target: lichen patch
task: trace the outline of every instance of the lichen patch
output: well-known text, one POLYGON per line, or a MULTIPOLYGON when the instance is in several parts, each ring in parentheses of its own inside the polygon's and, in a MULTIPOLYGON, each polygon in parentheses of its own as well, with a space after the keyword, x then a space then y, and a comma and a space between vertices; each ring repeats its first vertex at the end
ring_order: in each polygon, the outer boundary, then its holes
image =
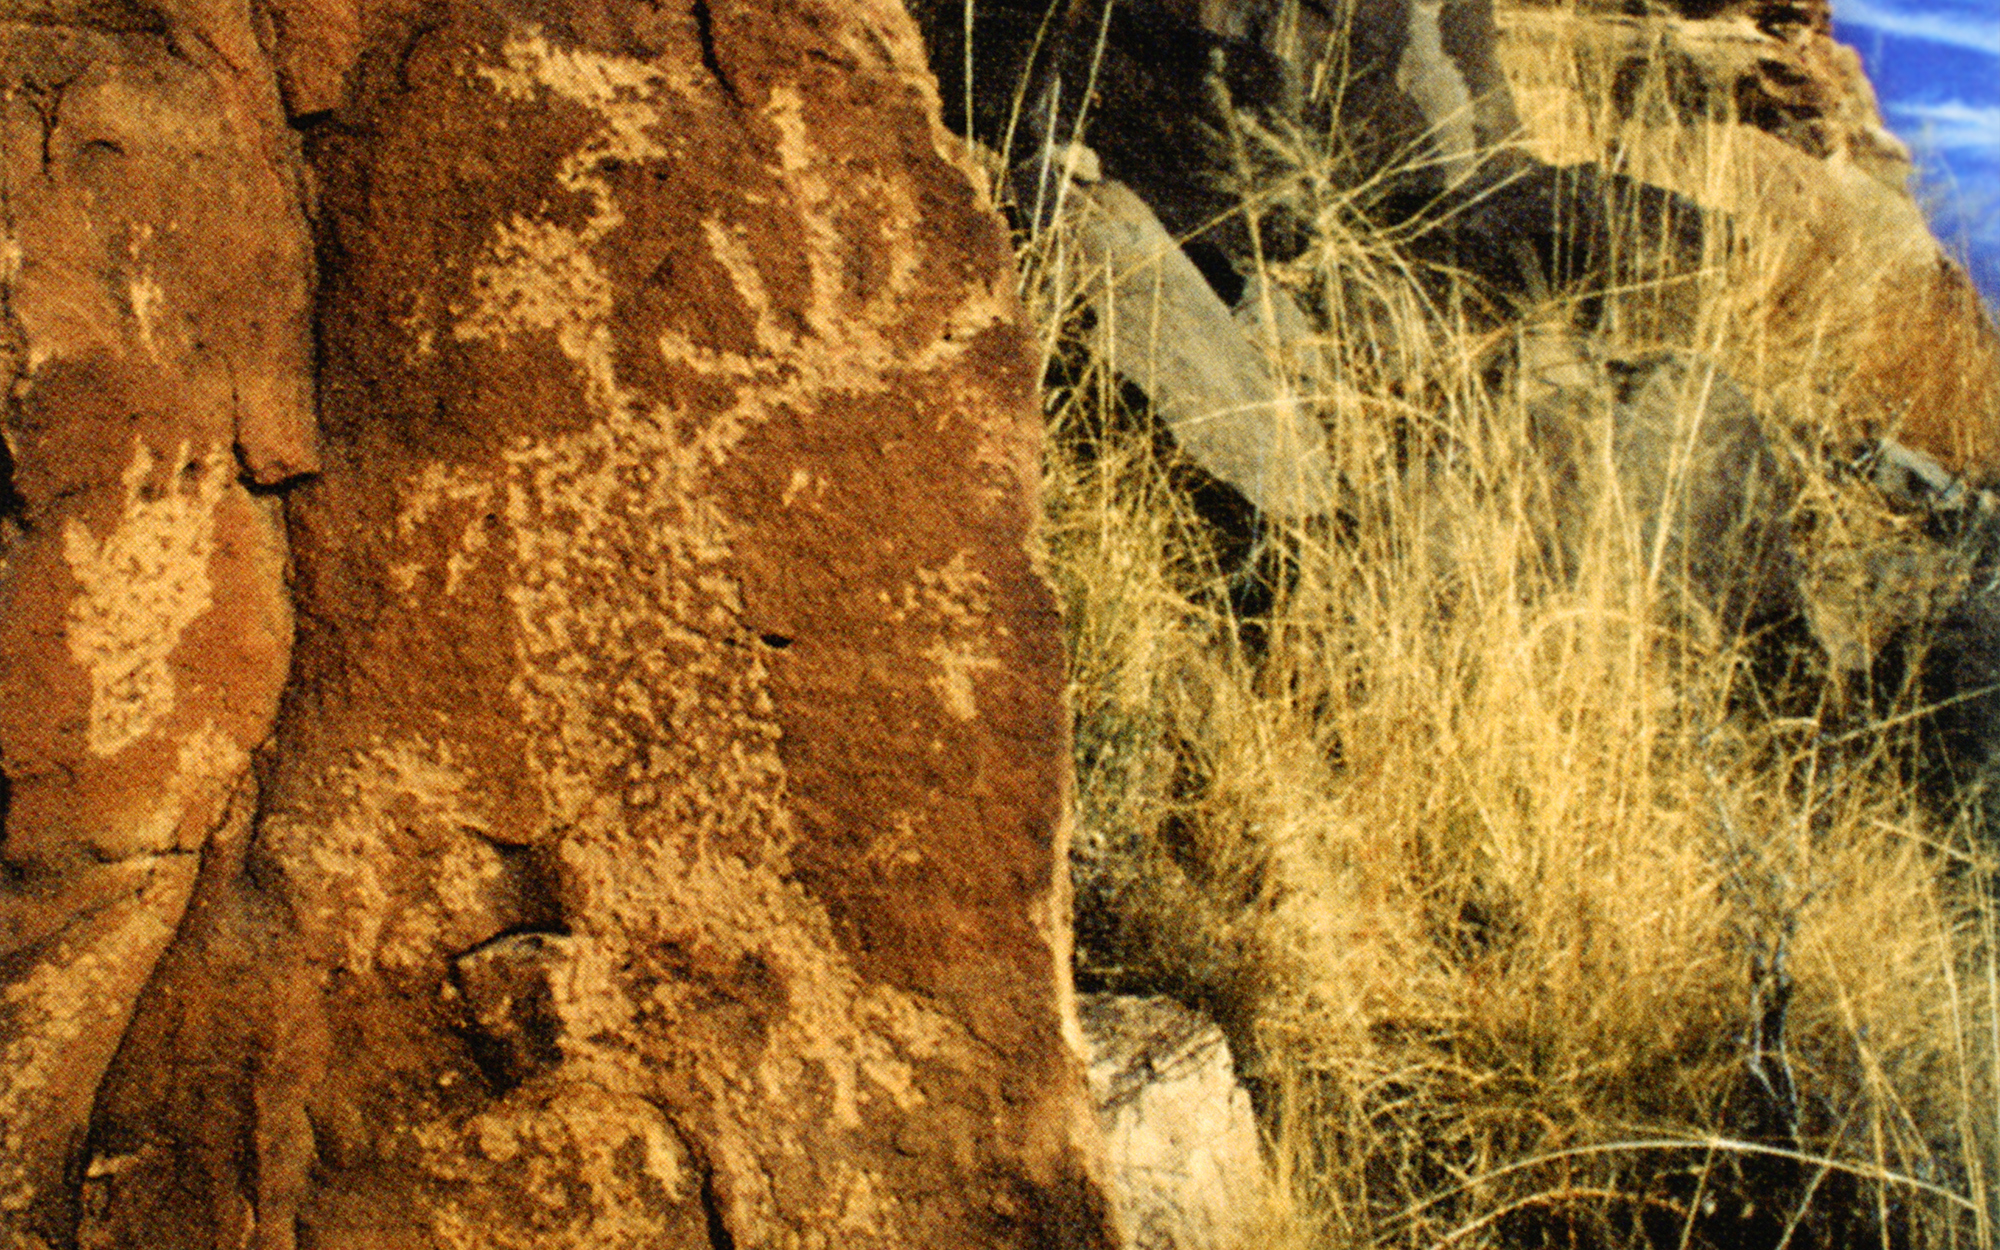
POLYGON ((212 608, 213 592, 209 566, 215 547, 216 512, 232 481, 228 466, 206 455, 191 458, 186 444, 164 465, 140 442, 124 476, 125 502, 113 531, 100 540, 80 521, 68 521, 64 533, 64 556, 81 589, 69 610, 66 638, 72 658, 87 672, 92 690, 86 739, 89 750, 100 758, 113 755, 147 734, 176 707, 176 680, 169 661, 187 628, 212 608))

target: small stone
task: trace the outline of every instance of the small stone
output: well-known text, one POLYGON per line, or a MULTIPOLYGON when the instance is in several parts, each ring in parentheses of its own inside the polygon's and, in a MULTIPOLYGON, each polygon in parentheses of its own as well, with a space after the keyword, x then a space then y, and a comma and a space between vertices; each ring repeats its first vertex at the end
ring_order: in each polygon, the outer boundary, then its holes
POLYGON ((1112 1186, 1128 1226, 1132 1250, 1227 1250, 1251 1244, 1266 1183, 1257 1126, 1249 1096, 1237 1079, 1228 1043, 1216 1024, 1170 998, 1108 995, 1083 995, 1079 1007, 1090 1054, 1090 1085, 1107 1146, 1112 1186))

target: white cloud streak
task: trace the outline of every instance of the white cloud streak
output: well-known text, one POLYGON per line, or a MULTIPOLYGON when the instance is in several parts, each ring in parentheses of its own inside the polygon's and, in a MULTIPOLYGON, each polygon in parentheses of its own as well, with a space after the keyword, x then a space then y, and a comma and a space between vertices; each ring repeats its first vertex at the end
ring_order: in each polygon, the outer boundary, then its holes
POLYGON ((1896 122, 1896 129, 1922 147, 1943 152, 1982 151, 2000 157, 2000 105, 1974 105, 1955 100, 1935 102, 1904 101, 1887 103, 1884 108, 1896 122))
POLYGON ((2000 11, 1989 5, 1980 5, 1984 11, 1940 12, 1935 5, 1923 10, 1905 9, 1893 0, 1835 0, 1835 17, 1842 24, 1891 36, 1940 44, 1987 53, 2000 59, 2000 11))

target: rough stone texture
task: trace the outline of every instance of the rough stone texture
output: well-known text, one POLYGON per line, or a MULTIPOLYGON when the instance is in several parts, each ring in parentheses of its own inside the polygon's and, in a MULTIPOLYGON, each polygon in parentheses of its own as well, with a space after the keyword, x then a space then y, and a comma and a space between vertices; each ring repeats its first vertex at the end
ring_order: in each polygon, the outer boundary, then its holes
POLYGON ((314 465, 308 308, 311 254, 292 155, 269 68, 257 53, 247 8, 224 4, 176 16, 114 5, 52 3, 0 28, 0 361, 9 387, 0 470, 0 937, 0 1245, 60 1244, 96 1090, 157 960, 182 918, 202 855, 244 838, 255 797, 250 753, 269 737, 288 660, 293 620, 284 588, 285 539, 276 503, 246 490, 245 479, 272 485, 314 465))
MULTIPOLYGON (((1067 269, 1094 324, 1093 348, 1098 357, 1146 394, 1181 450, 1205 471, 1236 489, 1258 510, 1276 516, 1324 515, 1333 505, 1333 468, 1325 446, 1325 432, 1279 359, 1259 340, 1258 326, 1241 324, 1141 198, 1125 185, 1076 174, 1058 197, 1060 236, 1073 251, 1067 269)), ((1288 298, 1284 306, 1299 323, 1305 317, 1288 298)), ((1244 321, 1261 315, 1262 310, 1246 308, 1244 321)))
POLYGON ((1169 998, 1086 995, 1082 1001, 1082 1021, 1091 1054, 1090 1082, 1109 1153, 1112 1182, 1130 1228, 1133 1250, 1247 1250, 1255 1243, 1267 1183, 1250 1095, 1236 1078, 1229 1046, 1216 1024, 1169 998))
POLYGON ((1712 366, 1681 355, 1663 352, 1631 360, 1608 358, 1589 341, 1568 334, 1524 334, 1519 351, 1519 380, 1537 453, 1546 460, 1548 487, 1566 562, 1573 564, 1588 535, 1608 526, 1624 535, 1637 561, 1657 567, 1661 595, 1691 627, 1719 641, 1789 616, 1801 608, 1792 556, 1789 516, 1794 492, 1767 440, 1759 416, 1736 384, 1712 366), (1581 484, 1598 480, 1590 467, 1604 462, 1615 468, 1617 498, 1598 498, 1581 484))
POLYGON ((16 470, 0 615, 0 754, 11 782, 0 1016, 0 1246, 233 1248, 1107 1246, 1115 1240, 1067 988, 1060 641, 1051 596, 1029 563, 1038 407, 1005 238, 944 129, 913 25, 890 0, 372 4, 294 0, 252 27, 7 28, 8 279, 19 401, 7 427, 16 470), (262 481, 308 466, 305 234, 289 169, 309 171, 318 223, 322 472, 276 505, 236 481, 231 451, 262 481), (284 143, 286 115, 307 134, 303 166, 284 143), (297 607, 291 680, 275 708, 297 607))

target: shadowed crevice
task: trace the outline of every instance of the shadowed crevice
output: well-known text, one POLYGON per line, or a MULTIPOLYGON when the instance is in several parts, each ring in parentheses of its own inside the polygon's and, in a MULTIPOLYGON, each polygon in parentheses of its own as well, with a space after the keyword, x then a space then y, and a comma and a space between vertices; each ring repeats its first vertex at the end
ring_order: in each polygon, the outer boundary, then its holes
POLYGON ((25 526, 26 512, 26 501, 16 485, 16 466, 8 440, 0 436, 0 521, 25 526))
POLYGON ((693 10, 700 46, 700 58, 703 66, 717 82, 730 100, 740 106, 742 100, 733 81, 720 62, 715 38, 713 16, 708 0, 695 0, 693 10))
POLYGON ((711 1250, 736 1250, 736 1243, 724 1219, 722 1203, 716 1190, 713 1166, 703 1164, 700 1195, 708 1238, 711 1250))

